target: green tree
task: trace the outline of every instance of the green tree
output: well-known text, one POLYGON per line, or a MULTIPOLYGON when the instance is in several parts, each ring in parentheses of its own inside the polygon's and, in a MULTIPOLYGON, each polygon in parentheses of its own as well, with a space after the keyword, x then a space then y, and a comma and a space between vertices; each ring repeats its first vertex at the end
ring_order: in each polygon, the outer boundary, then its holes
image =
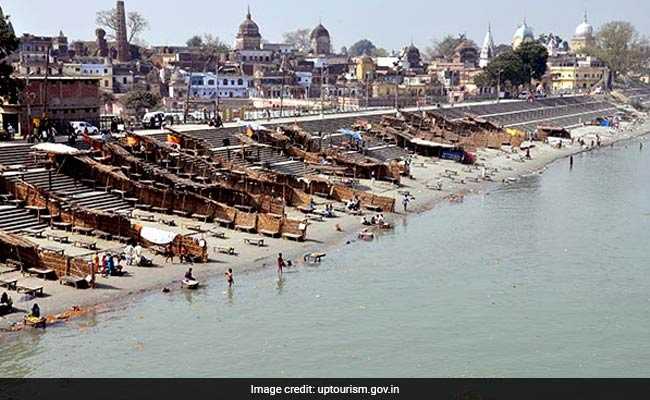
POLYGON ((595 43, 592 47, 585 49, 585 53, 595 56, 604 62, 610 69, 615 78, 619 76, 626 75, 632 72, 640 72, 648 62, 648 54, 645 50, 647 43, 646 39, 641 38, 634 26, 628 22, 618 21, 613 21, 605 24, 599 29, 595 36, 595 43))
POLYGON ((19 44, 8 17, 5 17, 0 8, 0 97, 7 97, 11 102, 15 102, 17 99, 18 90, 20 86, 19 82, 12 78, 13 70, 11 64, 7 61, 7 57, 17 49, 19 44))
POLYGON ((308 51, 311 46, 310 33, 310 29, 297 29, 297 30, 284 33, 283 36, 283 41, 288 44, 292 45, 293 47, 299 51, 308 51))
POLYGON ((158 106, 161 100, 159 96, 148 91, 140 90, 135 90, 128 93, 119 100, 127 109, 132 111, 139 117, 145 114, 145 110, 149 110, 158 106))
POLYGON ((523 83, 529 83, 532 79, 537 80, 541 80, 547 69, 548 53, 546 47, 536 42, 524 42, 514 52, 521 62, 523 66, 523 83))
POLYGON ((362 39, 351 46, 348 50, 348 55, 352 57, 357 57, 365 54, 366 55, 374 56, 376 52, 377 48, 370 40, 366 39, 362 39))
POLYGON ((195 48, 202 47, 203 45, 203 41, 202 37, 198 35, 195 35, 186 41, 186 45, 191 48, 195 48))
POLYGON ((503 53, 493 59, 483 71, 475 79, 475 85, 482 87, 496 87, 499 81, 503 86, 518 86, 526 82, 526 77, 524 64, 520 58, 513 50, 503 53))

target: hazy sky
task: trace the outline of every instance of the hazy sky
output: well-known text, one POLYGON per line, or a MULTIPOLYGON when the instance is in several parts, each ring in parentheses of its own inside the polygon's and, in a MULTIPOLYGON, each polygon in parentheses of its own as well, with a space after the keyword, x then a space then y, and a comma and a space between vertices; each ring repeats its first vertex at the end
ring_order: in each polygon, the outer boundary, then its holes
MULTIPOLYGON (((508 42, 524 16, 537 33, 552 32, 569 39, 587 7, 590 22, 596 27, 609 20, 626 20, 631 22, 644 34, 650 34, 650 0, 592 0, 586 1, 560 0, 474 0, 454 1, 410 0, 324 0, 320 1, 280 0, 265 1, 213 0, 125 0, 127 11, 138 11, 148 18, 151 28, 142 36, 148 44, 181 45, 194 34, 211 33, 232 45, 238 26, 246 14, 246 6, 250 4, 253 18, 259 25, 263 38, 272 42, 280 41, 284 32, 304 27, 313 28, 320 19, 330 32, 336 50, 363 38, 368 38, 379 47, 394 49, 407 45, 412 39, 417 46, 426 47, 433 38, 438 38, 447 33, 456 34, 465 33, 480 45, 490 21, 497 43, 508 42)), ((54 35, 61 29, 72 40, 81 39, 92 40, 94 36, 96 11, 114 7, 114 0, 0 0, 0 7, 11 16, 17 34, 27 32, 43 35, 54 35)))

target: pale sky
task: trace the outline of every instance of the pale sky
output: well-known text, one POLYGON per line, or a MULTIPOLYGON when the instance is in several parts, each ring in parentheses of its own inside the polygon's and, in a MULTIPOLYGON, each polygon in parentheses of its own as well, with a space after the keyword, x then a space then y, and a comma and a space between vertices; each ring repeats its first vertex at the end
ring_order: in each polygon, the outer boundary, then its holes
MULTIPOLYGON (((147 43, 153 45, 181 45, 194 34, 210 33, 232 45, 238 26, 244 18, 248 3, 265 41, 280 42, 284 32, 305 27, 312 29, 320 20, 330 32, 336 50, 367 37, 380 48, 397 49, 409 44, 411 40, 422 49, 434 39, 449 34, 465 33, 480 45, 490 22, 497 44, 509 42, 519 23, 525 18, 536 34, 552 32, 568 40, 581 20, 586 7, 590 23, 596 27, 610 20, 625 20, 633 23, 642 34, 650 35, 650 0, 591 0, 587 1, 559 0, 472 0, 456 1, 410 0, 325 0, 321 1, 295 0, 228 0, 185 0, 181 1, 159 0, 125 0, 127 12, 136 10, 148 18, 151 27, 142 36, 147 43)), ((61 30, 72 40, 93 40, 94 36, 96 11, 114 7, 114 0, 0 0, 0 6, 11 18, 17 34, 27 32, 39 35, 55 35, 61 30)))

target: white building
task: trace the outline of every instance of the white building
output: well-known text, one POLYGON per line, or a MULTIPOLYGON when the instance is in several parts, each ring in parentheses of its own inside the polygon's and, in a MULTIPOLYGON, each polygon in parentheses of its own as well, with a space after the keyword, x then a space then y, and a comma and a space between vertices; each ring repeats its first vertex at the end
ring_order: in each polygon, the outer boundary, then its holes
POLYGON ((100 89, 107 92, 113 92, 113 64, 107 59, 100 58, 88 59, 82 59, 75 63, 65 63, 63 66, 63 76, 70 76, 95 77, 100 78, 100 89))
MULTIPOLYGON (((228 98, 248 98, 252 85, 252 77, 244 75, 204 73, 192 73, 191 78, 190 93, 192 97, 197 97, 205 99, 228 98)), ((171 85, 170 90, 170 97, 178 97, 176 91, 181 89, 171 85)), ((184 71, 180 73, 184 76, 185 85, 187 85, 190 74, 184 71)))
POLYGON ((495 55, 495 46, 491 29, 491 25, 489 25, 488 30, 484 39, 483 45, 481 49, 479 61, 479 68, 485 68, 489 63, 495 55))

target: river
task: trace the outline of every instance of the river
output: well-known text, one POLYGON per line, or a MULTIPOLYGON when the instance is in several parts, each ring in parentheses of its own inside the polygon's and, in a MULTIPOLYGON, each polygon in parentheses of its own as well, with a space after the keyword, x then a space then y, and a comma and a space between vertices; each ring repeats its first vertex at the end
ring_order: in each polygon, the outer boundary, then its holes
POLYGON ((369 243, 354 243, 329 253, 323 264, 288 272, 280 283, 272 269, 236 275, 236 287, 230 293, 220 278, 195 292, 151 293, 109 312, 99 313, 39 332, 28 332, 0 343, 0 377, 558 377, 650 377, 650 253, 647 248, 650 225, 650 147, 639 151, 638 140, 576 156, 573 170, 566 159, 551 165, 546 172, 482 195, 467 197, 463 204, 442 206, 399 222, 395 230, 369 243))

